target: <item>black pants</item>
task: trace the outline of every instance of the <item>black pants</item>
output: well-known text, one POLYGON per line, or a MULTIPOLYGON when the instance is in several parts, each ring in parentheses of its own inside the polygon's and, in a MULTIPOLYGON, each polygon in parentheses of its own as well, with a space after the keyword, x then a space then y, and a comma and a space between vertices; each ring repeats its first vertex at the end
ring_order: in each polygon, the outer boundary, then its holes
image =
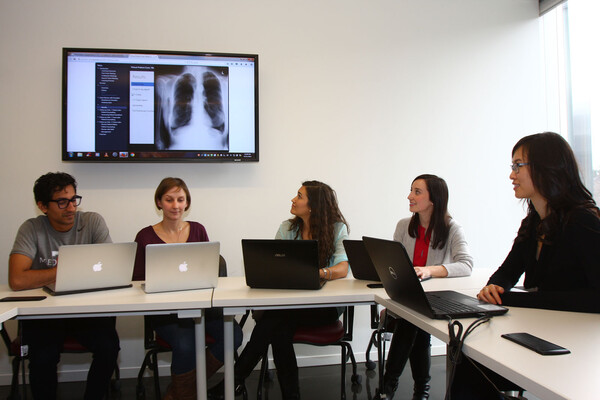
POLYGON ((430 341, 431 335, 403 319, 397 318, 394 332, 387 359, 384 380, 397 379, 402 373, 408 359, 410 359, 411 371, 415 384, 415 388, 423 388, 430 380, 430 366, 431 360, 430 356, 431 350, 430 341))
POLYGON ((257 321, 249 341, 235 364, 236 385, 248 376, 267 350, 270 344, 272 347, 273 355, 283 399, 299 399, 299 388, 298 369, 293 344, 293 336, 298 326, 318 326, 333 322, 339 318, 340 312, 335 308, 319 308, 315 309, 267 310, 257 321))
POLYGON ((119 339, 115 327, 116 317, 104 317, 102 318, 80 318, 37 320, 27 320, 22 322, 23 336, 23 343, 29 346, 29 364, 31 389, 34 399, 56 399, 57 377, 57 366, 64 341, 67 335, 75 339, 93 354, 93 359, 88 374, 84 399, 102 399, 106 393, 111 377, 116 365, 119 349, 119 339))

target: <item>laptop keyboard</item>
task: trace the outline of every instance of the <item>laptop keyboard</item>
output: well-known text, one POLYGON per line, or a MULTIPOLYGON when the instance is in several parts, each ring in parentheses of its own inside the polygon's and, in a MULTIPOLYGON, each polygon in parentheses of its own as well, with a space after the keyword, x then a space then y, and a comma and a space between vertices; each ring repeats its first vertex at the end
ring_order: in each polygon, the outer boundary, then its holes
POLYGON ((440 297, 433 293, 426 293, 426 295, 432 308, 436 314, 457 314, 462 313, 481 312, 480 308, 474 305, 472 306, 446 298, 440 297))

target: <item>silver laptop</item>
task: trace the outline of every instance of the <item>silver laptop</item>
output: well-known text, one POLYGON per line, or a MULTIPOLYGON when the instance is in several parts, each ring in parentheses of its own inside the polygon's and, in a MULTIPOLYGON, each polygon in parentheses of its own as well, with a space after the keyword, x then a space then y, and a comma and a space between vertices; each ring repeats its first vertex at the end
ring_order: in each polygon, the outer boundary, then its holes
POLYGON ((218 279, 220 248, 220 242, 193 242, 190 243, 152 244, 146 246, 146 278, 144 289, 146 293, 212 288, 216 287, 218 279))
POLYGON ((59 246, 57 274, 55 283, 44 287, 44 290, 53 295, 59 295, 130 287, 137 245, 134 241, 126 243, 111 243, 59 246))

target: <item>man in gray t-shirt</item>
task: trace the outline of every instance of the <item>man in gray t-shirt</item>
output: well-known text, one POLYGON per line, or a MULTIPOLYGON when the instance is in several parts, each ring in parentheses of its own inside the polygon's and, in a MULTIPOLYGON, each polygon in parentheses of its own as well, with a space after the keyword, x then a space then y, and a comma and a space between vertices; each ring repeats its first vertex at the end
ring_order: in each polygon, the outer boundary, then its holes
MULTIPOLYGON (((58 264, 58 248, 62 245, 103 243, 111 242, 109 231, 103 218, 97 213, 76 211, 82 199, 76 192, 76 181, 71 175, 59 172, 45 174, 37 180, 34 186, 34 195, 38 208, 45 214, 25 221, 19 229, 9 259, 9 285, 14 290, 32 289, 54 283, 58 264)), ((31 389, 34 399, 56 399, 57 365, 59 361, 62 345, 67 335, 73 337, 93 353, 93 360, 89 371, 84 399, 102 399, 108 387, 112 373, 116 365, 119 348, 119 340, 115 327, 115 318, 68 318, 70 319, 28 320, 22 322, 23 342, 29 346, 29 361, 31 389)))

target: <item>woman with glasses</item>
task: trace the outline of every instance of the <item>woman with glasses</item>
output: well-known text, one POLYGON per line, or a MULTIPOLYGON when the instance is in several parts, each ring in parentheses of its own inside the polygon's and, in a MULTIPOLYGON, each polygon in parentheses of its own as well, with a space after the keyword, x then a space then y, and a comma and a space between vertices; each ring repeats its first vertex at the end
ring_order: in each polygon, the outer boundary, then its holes
MULTIPOLYGON (((526 201, 528 206, 527 215, 523 220, 508 256, 477 296, 480 300, 494 304, 573 311, 588 311, 599 312, 600 296, 600 212, 590 192, 582 183, 574 155, 568 143, 559 134, 548 132, 526 136, 517 142, 512 151, 512 170, 510 177, 516 198, 526 201), (523 274, 526 292, 509 292, 523 274)), ((469 361, 462 362, 456 372, 455 382, 452 387, 452 397, 469 399, 498 397, 497 390, 515 390, 514 385, 482 366, 465 357, 469 361), (481 370, 487 377, 481 376, 481 370), (490 380, 495 386, 489 385, 490 380)))
MULTIPOLYGON (((138 244, 133 276, 133 280, 145 280, 145 249, 147 244, 199 242, 210 241, 203 225, 197 222, 184 220, 184 215, 191 205, 191 195, 187 186, 183 180, 179 178, 168 177, 163 179, 157 187, 154 200, 157 208, 162 211, 163 217, 161 221, 153 225, 143 228, 136 236, 135 240, 138 244)), ((175 315, 165 315, 151 317, 152 327, 160 337, 170 345, 172 350, 172 361, 171 365, 172 381, 163 400, 170 400, 175 399, 184 400, 196 398, 196 384, 195 331, 193 318, 179 318, 175 315)), ((223 365, 224 355, 223 343, 224 337, 222 313, 215 309, 210 309, 205 312, 206 323, 205 327, 206 333, 214 339, 214 343, 208 344, 206 352, 206 370, 207 378, 211 376, 223 365)), ((242 331, 238 324, 234 324, 234 342, 236 350, 241 344, 242 338, 242 331)))
MULTIPOLYGON (((321 266, 319 272, 321 279, 332 280, 346 277, 348 270, 348 261, 343 245, 343 240, 348 239, 348 230, 346 221, 339 209, 336 194, 330 186, 318 181, 305 181, 292 200, 291 212, 295 218, 284 221, 277 230, 276 239, 295 240, 318 240, 319 266, 321 266)), ((300 399, 298 369, 292 340, 297 326, 319 326, 337 321, 344 308, 325 308, 285 310, 267 310, 258 318, 250 339, 237 361, 234 368, 236 388, 237 393, 244 379, 249 375, 271 345, 279 383, 283 400, 300 399)), ((209 398, 214 399, 223 398, 223 384, 209 390, 209 398)))
MULTIPOLYGON (((473 263, 462 228, 452 219, 448 212, 448 187, 443 179, 434 175, 425 174, 416 177, 411 184, 411 190, 408 196, 410 210, 413 214, 411 218, 402 219, 398 222, 394 235, 394 240, 401 242, 411 257, 417 276, 422 279, 464 276, 471 274, 473 263)), ((394 320, 395 326, 384 375, 384 391, 387 399, 392 399, 397 388, 399 379, 409 358, 414 382, 413 399, 429 399, 430 363, 430 335, 404 319, 394 320)), ((379 399, 381 394, 377 393, 373 399, 379 399)))
POLYGON ((582 295, 600 293, 600 212, 590 192, 582 183, 574 155, 568 143, 559 134, 547 132, 523 137, 514 147, 512 153, 513 164, 510 176, 516 198, 525 200, 528 205, 527 215, 522 222, 512 248, 506 259, 478 295, 478 299, 495 304, 506 304, 505 297, 513 301, 533 302, 539 300, 544 307, 543 301, 563 296, 573 306, 582 295), (525 272, 524 286, 532 293, 507 293, 516 283, 525 272))

